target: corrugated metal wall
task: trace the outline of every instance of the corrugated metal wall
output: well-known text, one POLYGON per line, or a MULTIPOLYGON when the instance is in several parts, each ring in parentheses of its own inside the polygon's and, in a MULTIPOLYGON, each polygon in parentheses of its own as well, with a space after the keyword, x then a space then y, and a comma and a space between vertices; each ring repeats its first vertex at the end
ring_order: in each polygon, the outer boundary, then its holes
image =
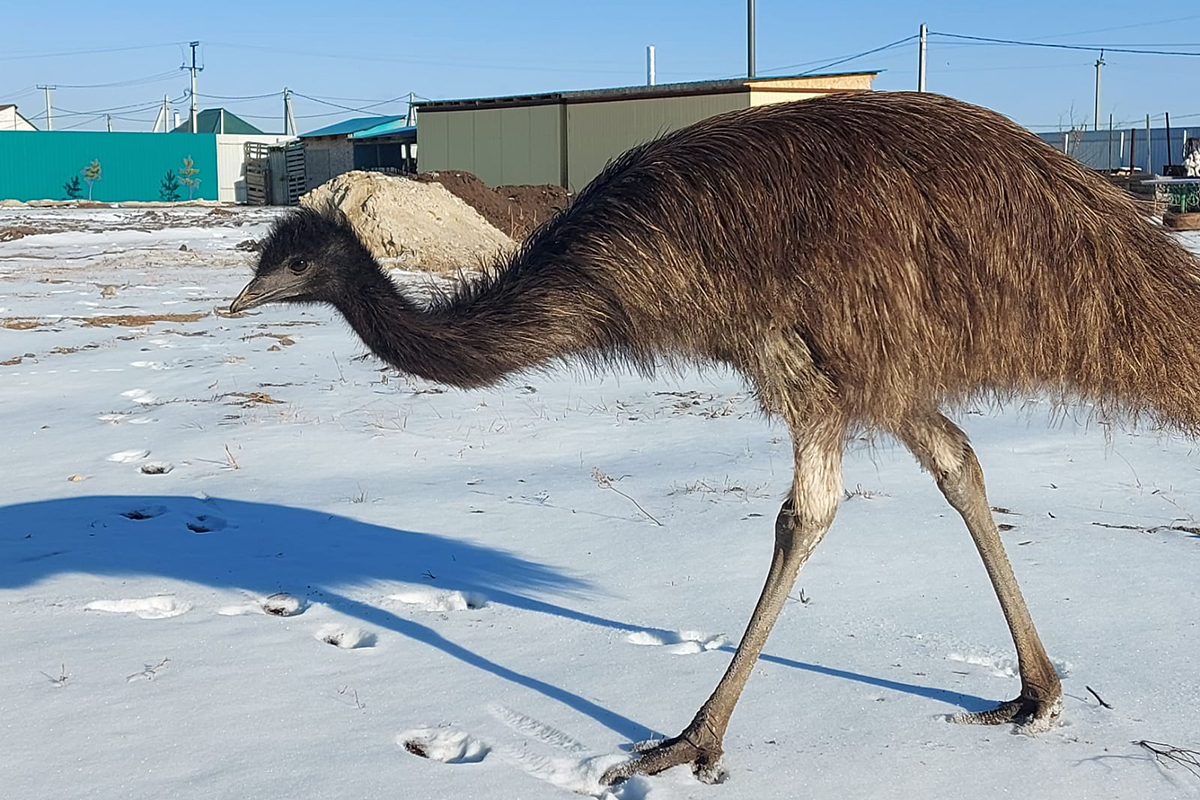
POLYGON ((420 113, 418 127, 418 166, 421 171, 462 170, 472 172, 490 186, 509 184, 561 184, 564 179, 562 155, 563 147, 561 105, 554 104, 509 108, 451 111, 429 111, 420 113))
MULTIPOLYGON (((100 160, 103 177, 92 186, 92 200, 104 202, 159 200, 161 183, 169 168, 178 175, 185 157, 191 156, 201 182, 195 193, 197 199, 217 200, 218 196, 216 137, 211 134, 184 134, 120 133, 71 131, 0 131, 0 199, 34 200, 39 199, 66 199, 65 183, 78 176, 86 199, 87 187, 81 174, 94 158, 100 160)), ((187 199, 187 188, 182 187, 182 198, 187 199)))
POLYGON ((580 190, 603 170, 607 163, 632 147, 717 114, 748 107, 750 99, 749 91, 735 93, 669 97, 616 101, 568 104, 566 108, 567 125, 567 188, 572 191, 580 190))
POLYGON ((576 192, 596 176, 608 162, 631 147, 710 116, 749 106, 749 92, 582 103, 534 105, 521 107, 421 112, 418 125, 419 166, 420 171, 461 170, 472 172, 490 186, 509 184, 558 184, 576 192))
POLYGON ((1114 130, 1111 135, 1108 130, 1046 133, 1037 134, 1040 138, 1089 167, 1100 170, 1121 168, 1130 167, 1130 145, 1133 140, 1133 161, 1137 169, 1158 174, 1162 173, 1164 165, 1171 163, 1178 165, 1182 163, 1185 136, 1200 136, 1200 130, 1188 130, 1172 127, 1169 153, 1165 128, 1151 129, 1151 144, 1148 170, 1147 163, 1146 128, 1114 130))

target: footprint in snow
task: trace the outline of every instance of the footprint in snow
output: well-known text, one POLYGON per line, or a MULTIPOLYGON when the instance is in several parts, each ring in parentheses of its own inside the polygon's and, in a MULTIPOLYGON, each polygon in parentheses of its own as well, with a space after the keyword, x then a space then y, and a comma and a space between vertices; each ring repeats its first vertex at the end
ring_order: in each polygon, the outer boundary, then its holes
POLYGON ((168 510, 165 506, 157 505, 143 506, 120 513, 122 517, 137 521, 151 519, 167 514, 168 510))
POLYGON ((131 400, 132 402, 144 405, 148 405, 157 402, 157 398, 146 390, 142 389, 134 389, 122 392, 122 396, 131 400))
POLYGON ((662 646, 670 653, 678 655, 690 655, 718 649, 728 643, 723 633, 711 636, 697 631, 657 631, 643 630, 627 634, 625 638, 628 643, 640 646, 662 646))
POLYGON ((318 640, 342 649, 356 649, 371 648, 376 644, 377 638, 375 634, 361 628, 336 624, 325 624, 316 632, 315 636, 318 640))
POLYGON ((455 590, 443 590, 420 586, 410 586, 389 595, 386 600, 394 601, 426 611, 437 612, 455 612, 485 608, 488 602, 482 594, 455 590))
POLYGON ((128 413, 105 413, 97 416, 97 420, 114 424, 124 424, 139 425, 146 424, 156 421, 149 417, 135 417, 128 413))
POLYGON ((608 800, 645 800, 651 785, 646 778, 638 775, 617 787, 604 787, 599 780, 607 768, 623 760, 624 756, 617 754, 591 755, 585 745, 565 732, 531 717, 498 704, 489 704, 488 712, 516 735, 508 742, 491 743, 452 727, 416 728, 403 731, 396 736, 397 744, 413 755, 450 764, 478 763, 489 757, 496 758, 532 777, 577 794, 604 798, 608 800))
POLYGON ((149 456, 150 451, 142 449, 132 449, 117 452, 108 456, 106 460, 117 463, 133 463, 141 460, 149 456))
POLYGON ((84 610, 127 614, 131 613, 143 619, 162 619, 178 616, 192 609, 192 604, 169 595, 160 595, 146 598, 113 600, 99 600, 91 602, 84 606, 84 610))
POLYGON ((491 746, 464 732, 449 728, 418 728, 400 732, 396 738, 397 744, 413 755, 450 764, 479 763, 491 752, 491 746))
POLYGON ((197 515, 186 524, 187 528, 194 533, 202 534, 224 530, 228 526, 228 522, 219 516, 208 514, 197 515))
POLYGON ((247 614, 264 614, 283 617, 297 616, 305 611, 308 606, 307 600, 295 597, 285 592, 279 592, 265 597, 257 598, 251 602, 220 607, 216 613, 225 616, 235 616, 247 614))

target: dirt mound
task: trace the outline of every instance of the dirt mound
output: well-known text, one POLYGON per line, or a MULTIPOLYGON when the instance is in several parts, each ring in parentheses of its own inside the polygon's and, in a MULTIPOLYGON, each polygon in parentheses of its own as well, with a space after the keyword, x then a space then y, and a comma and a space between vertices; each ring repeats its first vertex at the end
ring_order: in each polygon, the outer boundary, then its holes
POLYGON ((496 254, 514 249, 514 241, 494 227, 475 210, 441 185, 371 172, 353 171, 338 176, 304 195, 300 203, 312 207, 332 204, 346 214, 367 246, 381 259, 397 259, 403 268, 442 271, 473 268, 494 258, 496 254))
POLYGON ((440 184, 470 205, 493 225, 513 239, 518 241, 569 203, 569 196, 565 189, 555 185, 521 185, 501 186, 493 190, 472 173, 450 170, 422 173, 414 176, 415 181, 440 184))

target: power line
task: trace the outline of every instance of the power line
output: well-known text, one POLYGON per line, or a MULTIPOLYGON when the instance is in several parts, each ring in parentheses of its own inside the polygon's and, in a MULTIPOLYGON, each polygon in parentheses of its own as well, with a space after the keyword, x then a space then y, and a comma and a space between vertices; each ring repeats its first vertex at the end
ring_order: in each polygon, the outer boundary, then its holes
POLYGON ((48 58, 77 55, 93 54, 153 49, 164 47, 176 47, 179 43, 173 42, 153 44, 105 48, 92 48, 53 52, 11 53, 0 56, 0 60, 25 60, 43 58, 48 58))
POLYGON ((293 90, 293 95, 329 106, 352 112, 364 113, 373 108, 391 103, 400 101, 408 97, 408 93, 386 100, 377 102, 361 107, 351 107, 343 105, 300 93, 293 90))
MULTIPOLYGON (((501 69, 517 71, 586 74, 611 74, 628 75, 636 70, 628 69, 607 69, 598 67, 582 68, 564 67, 559 65, 533 66, 518 64, 481 63, 394 56, 351 55, 344 53, 325 53, 299 49, 274 47, 267 45, 253 45, 222 42, 208 42, 207 46, 270 52, 303 56, 307 58, 322 58, 339 60, 376 62, 481 69, 501 69)), ((605 67, 618 65, 611 62, 603 62, 605 67)))
POLYGON ((807 75, 873 54, 891 49, 915 40, 920 37, 916 34, 909 36, 882 46, 833 61, 807 71, 803 74, 807 75))
POLYGON ((197 93, 196 96, 211 99, 216 99, 228 101, 243 101, 282 97, 283 90, 276 92, 256 95, 230 96, 217 95, 202 93, 197 93))
POLYGON ((1200 19, 1200 15, 1190 15, 1186 16, 1146 22, 1128 24, 1088 30, 1054 34, 1038 38, 1060 38, 1081 35, 1088 35, 1096 33, 1105 33, 1114 31, 1127 30, 1136 28, 1153 27, 1160 25, 1200 19))
POLYGON ((1200 52, 1173 51, 1167 50, 1147 49, 1098 44, 1094 45, 1084 45, 1016 40, 958 34, 943 32, 930 32, 930 35, 966 41, 1013 46, 1037 47, 1053 49, 1114 52, 1153 55, 1196 57, 1200 57, 1200 52))
POLYGON ((58 88, 77 89, 87 89, 121 87, 140 85, 157 82, 169 78, 177 77, 179 71, 172 70, 141 78, 118 81, 106 83, 73 85, 67 84, 58 84, 58 88))

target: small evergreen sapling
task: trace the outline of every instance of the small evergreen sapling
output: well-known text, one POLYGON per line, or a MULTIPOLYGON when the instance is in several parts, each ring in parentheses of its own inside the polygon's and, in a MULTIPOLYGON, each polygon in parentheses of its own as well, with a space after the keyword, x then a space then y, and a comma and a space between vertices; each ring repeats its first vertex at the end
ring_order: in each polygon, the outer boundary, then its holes
POLYGON ((161 200, 169 202, 179 201, 180 197, 180 183, 172 169, 168 169, 165 176, 161 181, 159 195, 161 200))
POLYGON ((82 187, 78 175, 73 175, 71 179, 63 184, 63 189, 66 194, 68 199, 79 199, 82 194, 82 187))

